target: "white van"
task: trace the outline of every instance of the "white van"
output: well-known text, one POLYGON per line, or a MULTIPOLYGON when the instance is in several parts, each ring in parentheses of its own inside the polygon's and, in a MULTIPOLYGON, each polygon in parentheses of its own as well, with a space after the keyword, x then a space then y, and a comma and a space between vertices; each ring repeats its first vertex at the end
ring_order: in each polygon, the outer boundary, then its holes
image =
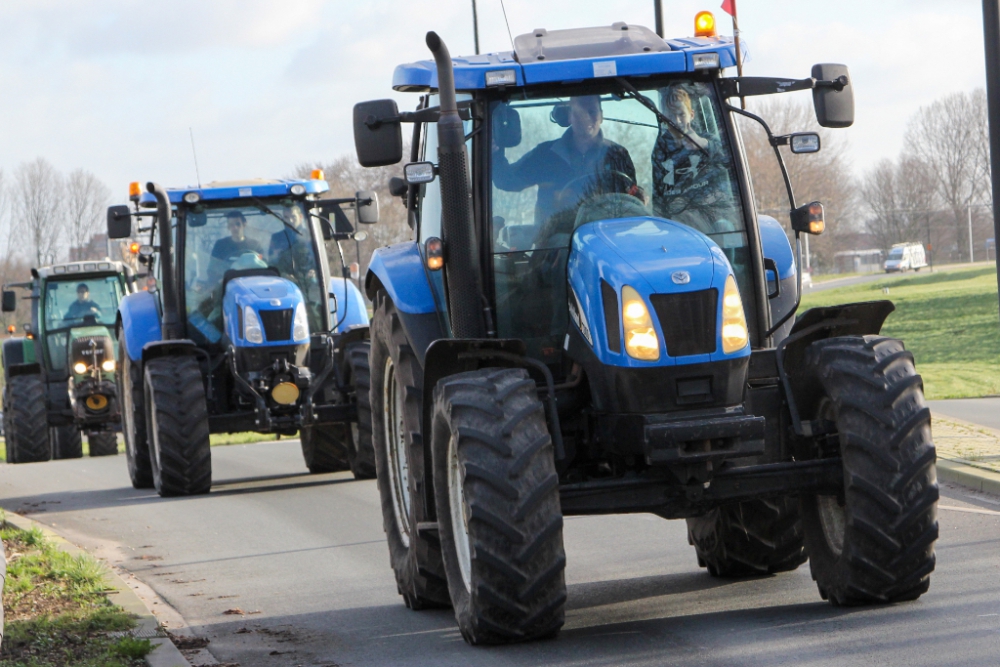
POLYGON ((884 263, 884 269, 886 273, 895 272, 902 272, 908 270, 918 271, 927 265, 926 257, 924 248, 921 243, 899 243, 892 246, 887 259, 884 263))

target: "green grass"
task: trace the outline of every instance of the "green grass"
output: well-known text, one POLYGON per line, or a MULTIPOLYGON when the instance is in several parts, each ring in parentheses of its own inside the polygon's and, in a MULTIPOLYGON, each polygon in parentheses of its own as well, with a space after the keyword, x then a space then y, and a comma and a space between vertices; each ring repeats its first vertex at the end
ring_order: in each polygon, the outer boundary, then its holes
POLYGON ((889 299, 897 308, 888 318, 882 331, 886 335, 902 339, 914 355, 918 372, 923 376, 926 396, 932 399, 974 397, 1000 394, 1000 315, 998 307, 996 269, 993 265, 890 277, 864 284, 804 294, 801 312, 810 307, 860 301, 889 299), (883 294, 883 288, 888 288, 889 294, 883 294))
POLYGON ((83 667, 137 667, 144 664, 143 657, 153 649, 149 640, 128 637, 115 639, 107 636, 109 632, 129 630, 135 626, 135 619, 110 602, 105 595, 105 565, 87 554, 70 555, 49 542, 40 530, 22 531, 3 523, 0 532, 8 558, 7 577, 3 592, 3 602, 6 619, 4 640, 0 652, 0 667, 54 667, 68 665, 83 667))

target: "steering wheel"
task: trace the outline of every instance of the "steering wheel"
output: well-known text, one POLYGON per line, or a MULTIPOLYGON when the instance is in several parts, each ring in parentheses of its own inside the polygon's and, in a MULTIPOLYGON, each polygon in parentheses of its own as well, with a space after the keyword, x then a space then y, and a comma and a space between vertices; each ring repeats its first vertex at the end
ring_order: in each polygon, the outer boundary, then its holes
POLYGON ((556 192, 555 200, 560 209, 558 213, 552 215, 544 222, 535 236, 534 245, 541 246, 544 241, 563 231, 562 227, 567 227, 570 234, 575 228, 576 212, 585 200, 613 193, 618 193, 636 198, 644 206, 642 190, 631 176, 615 169, 604 172, 579 176, 571 180, 556 192), (560 215, 567 210, 571 210, 573 215, 560 215), (609 184, 613 187, 604 187, 609 184))

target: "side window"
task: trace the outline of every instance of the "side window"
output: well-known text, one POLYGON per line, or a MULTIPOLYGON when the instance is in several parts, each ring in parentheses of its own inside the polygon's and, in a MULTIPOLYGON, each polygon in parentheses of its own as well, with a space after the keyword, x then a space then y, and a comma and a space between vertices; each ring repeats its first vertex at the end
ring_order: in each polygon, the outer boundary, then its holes
MULTIPOLYGON (((422 186, 417 198, 417 206, 419 231, 418 238, 421 243, 428 238, 441 236, 441 195, 439 178, 422 186)), ((438 163, 438 135, 436 122, 424 123, 421 134, 422 139, 418 160, 438 163)), ((472 143, 471 138, 466 141, 466 147, 468 152, 470 169, 472 161, 472 143)), ((456 99, 459 103, 470 100, 472 96, 465 94, 458 94, 456 99)), ((464 121, 465 131, 467 137, 472 130, 472 121, 464 121)), ((438 98, 435 94, 429 97, 429 106, 438 106, 438 98)))

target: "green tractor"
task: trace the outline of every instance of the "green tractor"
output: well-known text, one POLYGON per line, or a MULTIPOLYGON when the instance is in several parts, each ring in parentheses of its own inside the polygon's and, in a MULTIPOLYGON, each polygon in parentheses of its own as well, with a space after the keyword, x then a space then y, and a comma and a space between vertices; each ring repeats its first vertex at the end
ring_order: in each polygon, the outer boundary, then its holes
POLYGON ((115 386, 116 360, 113 328, 119 302, 124 295, 135 289, 135 276, 131 268, 119 261, 83 261, 31 269, 32 281, 4 285, 2 297, 2 312, 15 312, 17 304, 16 288, 28 290, 31 303, 31 323, 24 326, 25 336, 8 338, 2 344, 2 360, 4 372, 3 414, 8 464, 82 457, 82 433, 87 432, 91 457, 117 454, 117 432, 120 428, 120 408, 115 386))

